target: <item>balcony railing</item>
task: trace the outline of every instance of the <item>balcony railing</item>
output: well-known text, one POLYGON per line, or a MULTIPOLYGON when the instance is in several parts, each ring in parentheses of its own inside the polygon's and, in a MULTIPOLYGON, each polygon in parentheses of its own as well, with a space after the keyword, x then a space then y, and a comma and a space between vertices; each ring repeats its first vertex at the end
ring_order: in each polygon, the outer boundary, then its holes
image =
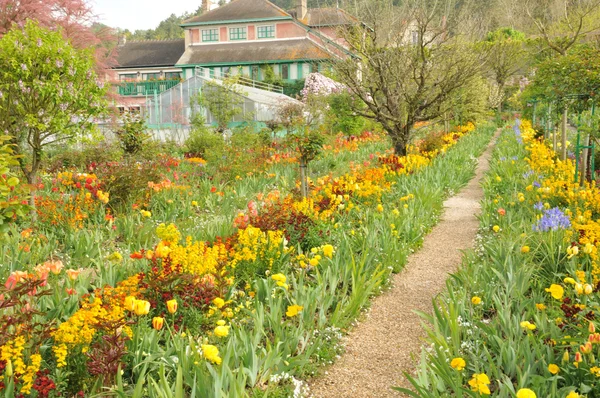
POLYGON ((118 84, 118 93, 122 96, 145 96, 159 94, 179 84, 181 80, 163 80, 161 81, 152 81, 130 82, 122 82, 118 84))

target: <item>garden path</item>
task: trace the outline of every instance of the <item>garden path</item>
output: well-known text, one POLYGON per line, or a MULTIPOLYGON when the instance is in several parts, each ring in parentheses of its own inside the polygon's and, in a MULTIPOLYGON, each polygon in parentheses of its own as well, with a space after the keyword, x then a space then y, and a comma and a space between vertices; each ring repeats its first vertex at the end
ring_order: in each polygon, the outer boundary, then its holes
POLYGON ((448 274, 455 272, 461 262, 462 250, 472 248, 479 225, 477 215, 480 211, 480 202, 483 198, 483 191, 480 184, 489 166, 489 161, 498 132, 479 160, 474 178, 456 195, 448 199, 444 204, 445 209, 440 221, 425 238, 421 249, 410 256, 404 270, 393 277, 392 288, 374 300, 365 320, 356 326, 343 341, 345 352, 323 377, 317 378, 310 387, 314 398, 334 398, 401 397, 401 393, 391 390, 392 386, 411 387, 402 373, 413 372, 426 334, 416 311, 431 313, 433 298, 443 291, 448 274))

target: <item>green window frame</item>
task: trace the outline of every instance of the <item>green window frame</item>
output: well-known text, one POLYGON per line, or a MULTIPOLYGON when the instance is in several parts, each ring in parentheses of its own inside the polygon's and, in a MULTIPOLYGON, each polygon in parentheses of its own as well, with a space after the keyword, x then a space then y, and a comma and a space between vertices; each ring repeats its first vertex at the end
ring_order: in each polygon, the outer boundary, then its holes
POLYGON ((229 28, 229 30, 230 40, 234 41, 235 40, 246 40, 247 38, 247 28, 245 27, 239 27, 235 28, 229 28))
POLYGON ((202 42, 218 42, 219 40, 219 30, 217 29, 205 29, 203 30, 202 31, 202 42))
POLYGON ((265 25, 263 26, 258 26, 257 30, 258 32, 258 39, 275 38, 275 25, 265 25))

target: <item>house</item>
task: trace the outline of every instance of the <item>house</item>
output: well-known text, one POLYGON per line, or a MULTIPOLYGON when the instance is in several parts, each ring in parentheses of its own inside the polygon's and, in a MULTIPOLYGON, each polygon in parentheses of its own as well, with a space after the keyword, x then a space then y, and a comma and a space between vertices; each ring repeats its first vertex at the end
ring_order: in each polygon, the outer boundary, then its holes
POLYGON ((240 74, 254 81, 277 80, 290 84, 305 78, 310 73, 323 70, 333 58, 349 56, 344 40, 336 35, 340 26, 355 24, 358 20, 340 8, 308 9, 306 0, 299 0, 295 9, 287 12, 266 0, 233 0, 222 6, 211 10, 211 2, 204 0, 205 13, 183 22, 184 39, 164 41, 149 41, 122 43, 119 48, 118 65, 112 72, 111 80, 118 82, 119 93, 124 99, 120 102, 141 103, 143 98, 165 91, 200 72, 204 77, 216 77, 240 74))

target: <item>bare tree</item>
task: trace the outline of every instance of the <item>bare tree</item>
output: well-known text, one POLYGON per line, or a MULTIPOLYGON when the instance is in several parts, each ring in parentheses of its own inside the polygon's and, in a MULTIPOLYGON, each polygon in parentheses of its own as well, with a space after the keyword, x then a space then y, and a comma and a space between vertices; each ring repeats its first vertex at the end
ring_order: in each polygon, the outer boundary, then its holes
POLYGON ((567 51, 580 40, 590 35, 597 34, 600 29, 600 0, 527 0, 519 5, 533 24, 544 46, 548 48, 562 56, 566 55, 567 51))
POLYGON ((338 62, 335 69, 342 82, 347 85, 351 93, 363 101, 366 107, 357 107, 354 111, 363 116, 380 122, 391 137, 396 153, 405 155, 414 123, 433 120, 449 112, 453 104, 449 100, 453 94, 479 74, 484 63, 483 55, 474 51, 471 43, 461 29, 469 25, 462 8, 453 0, 414 0, 407 2, 401 8, 393 6, 391 1, 381 0, 372 0, 361 16, 364 25, 350 27, 343 33, 355 57, 338 62))

